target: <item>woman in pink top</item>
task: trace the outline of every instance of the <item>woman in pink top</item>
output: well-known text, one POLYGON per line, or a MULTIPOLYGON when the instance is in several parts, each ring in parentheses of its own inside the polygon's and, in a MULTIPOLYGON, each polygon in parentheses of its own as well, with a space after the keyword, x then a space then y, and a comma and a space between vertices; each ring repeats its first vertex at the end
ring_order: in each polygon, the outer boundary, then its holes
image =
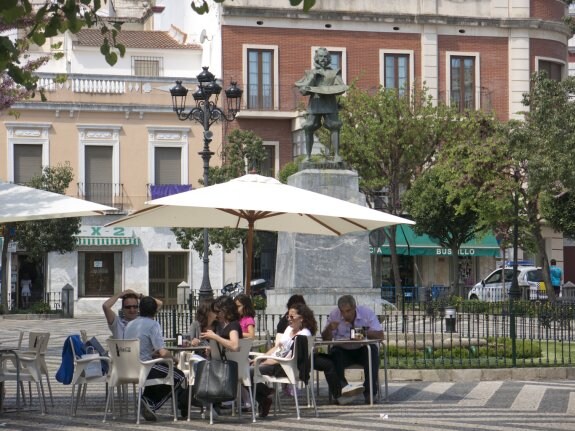
POLYGON ((244 294, 240 294, 235 297, 235 303, 238 309, 240 316, 239 322, 242 329, 243 334, 243 338, 249 338, 251 339, 255 338, 255 310, 251 299, 248 295, 244 294))

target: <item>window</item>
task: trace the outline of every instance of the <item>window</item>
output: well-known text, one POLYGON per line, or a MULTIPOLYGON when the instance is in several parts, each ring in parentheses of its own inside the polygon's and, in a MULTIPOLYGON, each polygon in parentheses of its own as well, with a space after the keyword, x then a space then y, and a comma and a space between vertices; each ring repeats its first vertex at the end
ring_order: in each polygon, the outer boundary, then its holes
POLYGON ((163 75, 163 58, 159 57, 141 57, 134 56, 132 59, 132 76, 140 76, 157 77, 163 75))
POLYGON ((180 184, 181 180, 181 155, 182 149, 178 147, 155 147, 155 176, 154 185, 170 184, 180 184))
POLYGON ((149 160, 148 171, 149 184, 158 185, 188 184, 188 137, 191 129, 187 127, 172 127, 150 126, 148 129, 148 156, 149 160))
POLYGON ((42 173, 42 145, 33 145, 17 144, 13 146, 14 158, 14 182, 17 184, 28 184, 32 178, 42 173))
POLYGON ((274 84, 274 52, 270 50, 258 50, 252 49, 248 51, 248 109, 272 110, 274 106, 273 88, 274 84))
POLYGON ((410 50, 400 50, 382 49, 380 52, 380 82, 383 87, 387 89, 393 89, 400 95, 409 95, 415 78, 414 73, 414 53, 410 50))
POLYGON ((262 163, 260 167, 259 171, 261 175, 275 178, 277 173, 279 169, 279 142, 264 142, 263 145, 264 149, 266 152, 266 159, 262 163))
POLYGON ((43 167, 49 165, 49 130, 52 125, 45 123, 14 123, 6 122, 5 125, 7 132, 7 158, 8 162, 7 181, 19 184, 27 184, 33 177, 41 174, 43 167))
POLYGON ((84 147, 85 161, 85 172, 84 195, 87 200, 107 205, 112 205, 113 201, 113 146, 88 145, 84 147))
POLYGON ((405 54, 398 54, 386 53, 384 56, 384 87, 387 89, 395 89, 401 97, 409 91, 410 82, 409 77, 409 55, 405 54))
POLYGON ((477 108, 476 101, 475 90, 477 86, 476 71, 476 58, 473 56, 458 56, 454 55, 450 57, 450 102, 451 106, 455 106, 460 112, 467 110, 473 110, 477 108))
POLYGON ((122 256, 122 252, 110 252, 96 251, 94 252, 78 252, 79 295, 86 297, 108 297, 121 290, 122 256))
POLYGON ((83 198, 109 206, 116 206, 121 205, 121 186, 119 182, 119 138, 120 126, 78 125, 79 133, 79 191, 83 198))
POLYGON ((154 297, 160 299, 166 304, 176 304, 177 300, 177 285, 188 279, 188 253, 171 253, 149 252, 149 294, 154 297))
POLYGON ((538 62, 538 71, 540 72, 545 71, 548 78, 557 81, 561 81, 563 76, 564 64, 555 61, 551 61, 539 59, 538 62))

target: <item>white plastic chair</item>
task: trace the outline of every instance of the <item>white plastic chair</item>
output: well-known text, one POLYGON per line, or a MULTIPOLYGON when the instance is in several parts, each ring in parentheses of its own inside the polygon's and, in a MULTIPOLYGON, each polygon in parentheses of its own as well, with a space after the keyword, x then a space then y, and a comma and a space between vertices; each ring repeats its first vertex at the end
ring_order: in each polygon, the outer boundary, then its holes
POLYGON ((71 339, 69 339, 74 359, 74 371, 71 383, 71 394, 70 415, 75 417, 81 396, 85 396, 87 384, 92 383, 107 383, 107 375, 103 374, 102 376, 86 377, 85 370, 90 364, 97 362, 100 367, 102 361, 110 363, 110 358, 101 356, 98 358, 81 358, 74 348, 74 344, 71 339), (74 398, 76 386, 78 386, 77 391, 76 402, 74 402, 74 398))
MULTIPOLYGON (((247 386, 250 398, 250 403, 252 407, 252 422, 256 423, 255 415, 254 400, 250 375, 249 356, 253 341, 252 339, 239 339, 240 350, 236 352, 230 351, 225 351, 226 358, 230 361, 234 361, 238 363, 238 382, 237 395, 239 415, 241 418, 241 407, 242 401, 241 397, 242 391, 242 386, 247 386)), ((211 358, 214 359, 221 359, 219 350, 214 340, 210 340, 211 358)), ((210 424, 213 424, 212 419, 210 416, 210 424)), ((234 411, 234 406, 233 404, 232 411, 234 411)))
MULTIPOLYGON (((41 370, 42 366, 41 357, 41 350, 44 345, 46 336, 44 335, 39 335, 36 340, 35 344, 31 350, 24 352, 15 351, 18 361, 14 358, 6 358, 0 369, 0 381, 18 381, 17 390, 21 391, 23 399, 24 400, 23 382, 27 381, 30 383, 35 382, 42 415, 46 413, 47 408, 42 380, 42 374, 41 370), (8 360, 14 364, 14 368, 9 368, 7 364, 8 360), (15 368, 19 365, 18 369, 15 368)), ((30 390, 30 403, 31 401, 31 388, 30 390)))
MULTIPOLYGON (((276 398, 275 402, 277 405, 278 384, 284 383, 292 385, 298 421, 300 416, 297 387, 300 382, 304 384, 308 394, 311 394, 312 402, 316 417, 318 416, 317 407, 315 400, 314 391, 310 389, 309 385, 313 380, 311 374, 313 371, 310 366, 310 380, 307 384, 299 379, 299 371, 297 365, 298 357, 297 340, 294 340, 294 345, 291 357, 284 358, 267 355, 257 355, 254 359, 254 386, 258 383, 273 384, 276 390, 276 398), (279 363, 286 375, 282 377, 278 377, 270 375, 261 374, 259 367, 265 359, 273 359, 279 363)), ((308 354, 307 360, 311 362, 311 355, 313 351, 314 336, 307 336, 308 354)))
POLYGON ((54 403, 50 380, 49 377, 49 372, 46 361, 45 357, 50 337, 50 332, 30 332, 29 337, 28 352, 34 351, 36 344, 41 342, 39 355, 40 369, 41 375, 45 376, 49 392, 52 407, 54 407, 54 403))
POLYGON ((113 396, 113 388, 123 385, 130 384, 136 384, 137 392, 137 401, 136 424, 140 423, 141 398, 145 387, 163 384, 171 386, 174 421, 177 421, 176 401, 174 387, 173 362, 172 358, 161 358, 144 361, 140 360, 140 339, 107 339, 111 365, 108 375, 108 382, 109 388, 107 397, 106 406, 103 422, 106 422, 107 415, 113 396), (168 374, 163 378, 151 379, 147 379, 148 374, 154 365, 162 362, 168 366, 168 374))

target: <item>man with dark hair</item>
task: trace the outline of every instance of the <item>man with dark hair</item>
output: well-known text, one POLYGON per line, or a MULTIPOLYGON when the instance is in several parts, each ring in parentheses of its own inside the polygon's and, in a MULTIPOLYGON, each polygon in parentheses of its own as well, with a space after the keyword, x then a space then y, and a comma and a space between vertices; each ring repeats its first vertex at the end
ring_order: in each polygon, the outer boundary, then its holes
MULTIPOLYGON (((162 330, 158 322, 154 319, 159 306, 155 299, 149 296, 145 296, 140 301, 139 308, 140 316, 128 323, 125 330, 124 339, 140 339, 140 360, 145 361, 157 358, 168 358, 173 359, 171 354, 165 347, 162 330)), ((142 414, 147 421, 156 421, 155 412, 171 397, 171 387, 167 385, 154 385, 145 388, 142 398, 142 414)), ((187 416, 187 401, 181 388, 185 378, 181 370, 174 368, 174 390, 178 398, 178 403, 182 416, 187 416)), ((158 363, 153 366, 148 375, 148 380, 165 377, 169 369, 165 363, 158 363)))
MULTIPOLYGON (((143 294, 137 293, 131 289, 127 289, 114 295, 104 302, 102 306, 109 328, 112 333, 112 338, 117 339, 124 339, 124 332, 127 324, 138 317, 138 300, 142 298, 143 294), (113 307, 119 299, 122 299, 122 311, 119 316, 114 312, 113 307)), ((159 309, 162 303, 159 299, 154 299, 159 309)))
MULTIPOLYGON (((358 392, 363 392, 366 404, 370 402, 369 385, 369 355, 370 351, 372 368, 371 372, 373 392, 374 397, 378 392, 379 353, 376 346, 364 346, 335 346, 329 351, 341 383, 343 397, 339 399, 340 404, 349 399, 348 395, 354 395, 358 392), (345 368, 355 364, 363 365, 365 378, 363 388, 348 384, 345 375, 345 368)), ((357 306, 354 297, 350 295, 344 295, 338 299, 338 307, 329 314, 326 325, 322 333, 322 338, 326 340, 349 339, 352 328, 366 328, 366 337, 370 339, 383 339, 383 329, 376 315, 370 308, 363 306, 357 306)))

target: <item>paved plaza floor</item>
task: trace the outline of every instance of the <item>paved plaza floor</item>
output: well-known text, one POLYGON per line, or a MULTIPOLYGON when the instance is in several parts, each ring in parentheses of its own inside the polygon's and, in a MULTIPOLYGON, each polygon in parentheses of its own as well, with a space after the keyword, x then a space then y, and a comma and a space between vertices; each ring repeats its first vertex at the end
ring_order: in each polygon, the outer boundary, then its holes
MULTIPOLYGON (((253 425, 250 415, 244 414, 241 419, 227 414, 220 416, 211 427, 208 421, 201 418, 198 409, 193 410, 191 421, 172 421, 168 405, 161 409, 158 423, 143 422, 137 427, 132 413, 102 423, 105 391, 103 384, 89 385, 86 405, 80 405, 77 417, 69 417, 70 387, 52 380, 55 406, 48 405, 48 414, 41 416, 35 393, 31 407, 27 405, 20 413, 15 410, 15 387, 7 382, 6 390, 5 411, 0 412, 0 430, 51 430, 74 431, 101 430, 250 430, 275 431, 392 430, 549 430, 575 430, 575 382, 567 380, 541 381, 422 382, 391 381, 389 385, 389 401, 374 406, 364 405, 362 398, 356 403, 344 406, 329 405, 326 386, 322 379, 318 404, 319 417, 314 417, 313 410, 305 407, 305 396, 300 397, 302 420, 296 420, 293 398, 282 398, 283 410, 274 416, 273 409, 268 418, 258 420, 253 425)), ((62 346, 66 337, 83 329, 103 340, 109 335, 103 316, 72 319, 44 320, 24 320, 0 319, 0 343, 13 346, 17 341, 19 329, 26 330, 51 331, 51 336, 47 358, 53 377, 59 365, 62 346)))

